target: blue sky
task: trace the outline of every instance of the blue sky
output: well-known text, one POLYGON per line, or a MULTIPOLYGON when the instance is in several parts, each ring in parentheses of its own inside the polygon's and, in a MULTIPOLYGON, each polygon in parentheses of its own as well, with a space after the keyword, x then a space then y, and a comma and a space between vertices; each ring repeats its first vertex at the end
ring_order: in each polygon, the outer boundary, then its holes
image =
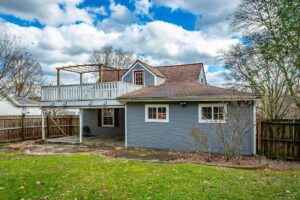
MULTIPOLYGON (((132 51, 138 54, 146 55, 148 63, 154 66, 160 65, 202 62, 206 65, 208 79, 212 85, 222 85, 221 74, 225 70, 216 59, 219 51, 239 41, 239 37, 230 30, 228 18, 238 4, 240 0, 192 0, 188 1, 178 0, 92 0, 0 0, 0 32, 18 36, 41 64, 45 73, 48 82, 54 82, 55 76, 55 67, 63 65, 86 63, 89 55, 93 49, 100 48, 105 45, 113 45, 114 47, 132 51)), ((66 73, 63 77, 66 83, 74 82, 77 78, 66 73)))

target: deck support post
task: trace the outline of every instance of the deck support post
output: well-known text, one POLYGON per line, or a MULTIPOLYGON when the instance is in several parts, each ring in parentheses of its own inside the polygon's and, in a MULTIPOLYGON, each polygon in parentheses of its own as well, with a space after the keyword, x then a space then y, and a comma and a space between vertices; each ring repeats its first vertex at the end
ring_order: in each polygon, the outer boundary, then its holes
POLYGON ((79 111, 79 142, 82 143, 82 139, 83 129, 83 110, 82 107, 79 111))
POLYGON ((41 111, 42 125, 42 139, 44 142, 45 138, 45 113, 43 109, 41 111))

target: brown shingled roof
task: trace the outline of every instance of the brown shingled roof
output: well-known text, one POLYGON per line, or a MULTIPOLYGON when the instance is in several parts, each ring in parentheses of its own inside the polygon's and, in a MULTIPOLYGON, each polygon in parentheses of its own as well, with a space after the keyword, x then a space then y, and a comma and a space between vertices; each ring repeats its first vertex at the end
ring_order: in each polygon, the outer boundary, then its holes
POLYGON ((165 78, 164 73, 163 75, 157 67, 153 67, 139 60, 137 60, 133 65, 137 62, 139 62, 145 67, 157 76, 164 78, 165 78))
POLYGON ((201 71, 203 68, 203 64, 201 63, 197 63, 193 64, 175 65, 168 66, 164 66, 154 67, 157 69, 162 72, 165 76, 168 82, 189 81, 197 81, 201 72, 201 71))
MULTIPOLYGON (((145 67, 153 73, 158 76, 166 79, 167 82, 180 81, 197 81, 200 73, 203 68, 203 64, 201 63, 179 65, 160 66, 154 67, 153 67, 141 61, 137 60, 136 62, 139 62, 145 67)), ((103 81, 105 82, 116 81, 121 80, 122 75, 126 73, 126 69, 120 71, 118 80, 118 72, 116 71, 112 71, 108 70, 103 72, 103 81)))
POLYGON ((189 82, 191 81, 185 81, 183 82, 168 82, 158 86, 149 87, 145 87, 134 92, 123 95, 118 99, 144 99, 151 98, 149 99, 158 98, 174 98, 185 97, 216 98, 245 97, 254 96, 249 93, 239 92, 234 90, 221 88, 217 87, 200 84, 199 82, 195 81, 189 82))

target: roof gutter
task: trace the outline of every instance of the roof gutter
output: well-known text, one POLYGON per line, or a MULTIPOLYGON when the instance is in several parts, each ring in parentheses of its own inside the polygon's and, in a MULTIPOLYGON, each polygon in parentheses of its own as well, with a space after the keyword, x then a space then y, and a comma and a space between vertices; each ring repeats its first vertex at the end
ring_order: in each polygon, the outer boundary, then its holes
POLYGON ((202 97, 155 97, 149 98, 151 97, 145 98, 117 98, 118 101, 125 102, 162 102, 167 101, 165 102, 176 101, 236 101, 255 100, 259 100, 261 99, 255 96, 242 96, 244 97, 238 96, 229 96, 231 97, 225 96, 218 96, 214 97, 204 96, 202 97))

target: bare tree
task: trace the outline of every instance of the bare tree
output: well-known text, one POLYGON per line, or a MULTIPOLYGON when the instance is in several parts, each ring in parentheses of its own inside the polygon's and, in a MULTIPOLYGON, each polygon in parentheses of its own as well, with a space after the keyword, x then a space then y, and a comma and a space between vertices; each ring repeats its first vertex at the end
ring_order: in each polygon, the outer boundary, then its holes
POLYGON ((232 102, 228 102, 228 108, 226 116, 226 123, 217 122, 214 127, 219 141, 223 144, 224 152, 225 157, 227 161, 237 157, 240 157, 245 147, 244 141, 246 136, 250 135, 251 131, 255 128, 252 116, 249 112, 249 108, 251 108, 251 102, 245 101, 234 101, 232 102))
POLYGON ((16 96, 36 96, 38 91, 38 87, 42 84, 43 80, 43 75, 41 67, 39 63, 33 59, 33 57, 21 43, 19 39, 5 35, 0 35, 0 46, 1 50, 0 55, 0 65, 3 67, 0 67, 0 84, 2 80, 2 87, 4 87, 0 89, 5 89, 6 92, 14 94, 16 96))
POLYGON ((204 152, 208 153, 208 157, 207 155, 206 159, 209 162, 211 159, 210 150, 210 146, 208 134, 205 132, 201 131, 201 129, 194 127, 193 127, 189 129, 189 138, 196 144, 197 152, 204 152))
POLYGON ((274 61, 268 59, 266 54, 254 52, 252 48, 249 45, 237 44, 232 46, 229 50, 223 53, 224 64, 227 66, 230 66, 230 73, 227 73, 225 76, 229 83, 229 86, 239 89, 251 91, 256 94, 260 96, 262 99, 260 108, 262 112, 261 113, 263 118, 272 119, 281 119, 287 114, 289 105, 287 96, 289 91, 286 81, 285 77, 278 66, 274 61))
POLYGON ((216 116, 219 120, 215 120, 214 123, 205 123, 199 127, 190 131, 191 140, 192 139, 202 148, 198 150, 204 151, 202 149, 211 150, 210 143, 207 136, 211 136, 210 141, 215 140, 219 141, 223 148, 223 151, 226 161, 236 159, 238 160, 242 154, 245 148, 246 137, 250 135, 255 127, 251 113, 252 111, 251 107, 252 103, 248 101, 233 101, 231 102, 224 102, 221 104, 227 104, 227 113, 223 109, 222 119, 219 112, 217 117, 215 113, 212 115, 214 119, 216 116), (216 133, 211 135, 211 132, 216 133))
POLYGON ((38 91, 39 86, 41 86, 43 82, 43 74, 42 69, 39 63, 32 58, 31 53, 27 52, 25 48, 20 48, 16 56, 11 72, 10 79, 12 82, 12 87, 13 85, 12 92, 17 96, 37 96, 39 89, 38 91))
POLYGON ((250 36, 251 40, 251 47, 254 54, 265 55, 265 57, 270 63, 278 68, 285 79, 285 87, 287 87, 289 94, 292 98, 295 104, 300 108, 299 82, 300 62, 300 11, 300 1, 278 0, 243 0, 242 2, 233 15, 233 24, 234 29, 240 32, 245 36, 250 36))
POLYGON ((89 62, 99 64, 103 64, 106 66, 112 67, 118 69, 125 69, 129 67, 134 63, 136 59, 143 59, 142 57, 138 57, 131 51, 125 51, 121 49, 114 49, 113 46, 105 46, 101 48, 93 50, 91 56, 90 54, 89 62))
POLYGON ((7 86, 7 76, 9 76, 13 65, 13 62, 16 49, 15 50, 14 42, 15 38, 12 38, 5 34, 0 34, 0 90, 3 90, 7 92, 9 88, 7 86))

